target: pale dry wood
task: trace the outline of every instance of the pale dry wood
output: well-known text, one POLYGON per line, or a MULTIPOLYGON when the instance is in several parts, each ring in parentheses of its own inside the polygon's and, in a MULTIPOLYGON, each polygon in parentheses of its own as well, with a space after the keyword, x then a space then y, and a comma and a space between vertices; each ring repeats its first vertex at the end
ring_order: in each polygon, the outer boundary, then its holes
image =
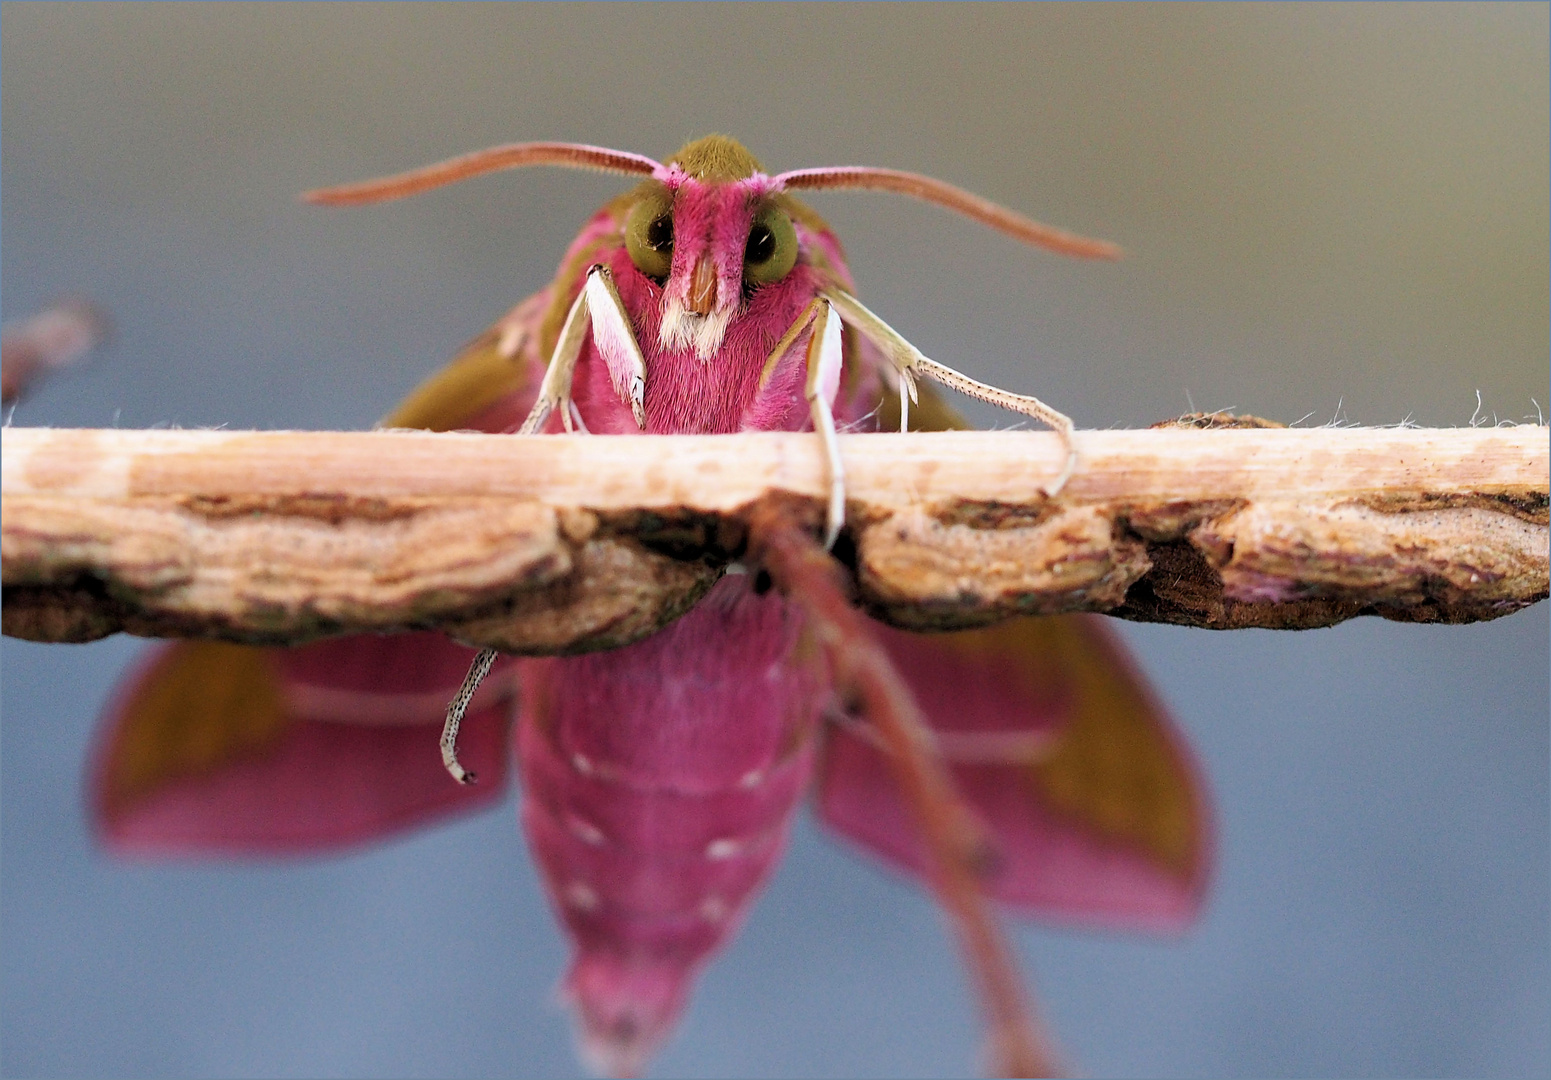
MULTIPOLYGON (((402 432, 345 433, 11 429, 2 434, 4 632, 37 640, 86 640, 116 631, 280 643, 345 632, 437 627, 471 643, 536 654, 602 648, 638 639, 687 609, 741 551, 749 509, 774 498, 818 524, 828 488, 820 444, 810 435, 595 437, 402 432)), ((895 624, 934 629, 973 625, 1016 614, 1084 610, 1216 628, 1320 626, 1363 613, 1416 621, 1469 621, 1502 615, 1547 596, 1548 439, 1544 427, 1476 429, 1154 430, 1077 433, 1079 467, 1055 500, 1041 492, 1064 463, 1060 439, 1044 432, 960 432, 842 436, 849 500, 841 552, 855 565, 862 604, 895 624)))

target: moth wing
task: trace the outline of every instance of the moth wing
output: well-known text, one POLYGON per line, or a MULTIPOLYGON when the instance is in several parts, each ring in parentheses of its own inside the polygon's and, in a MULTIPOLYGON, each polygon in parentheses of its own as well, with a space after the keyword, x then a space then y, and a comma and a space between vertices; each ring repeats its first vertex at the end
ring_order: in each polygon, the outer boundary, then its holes
MULTIPOLYGON (((1077 921, 1178 929, 1200 908, 1211 861, 1210 817, 1204 785, 1184 741, 1120 644, 1095 615, 1016 619, 981 630, 919 635, 880 625, 876 629, 935 729, 960 790, 984 820, 1000 860, 988 883, 990 893, 1015 908, 1077 921)), ((860 726, 831 728, 818 785, 818 813, 835 830, 913 874, 925 873, 916 831, 881 752, 860 726)), ((909 414, 910 430, 954 430, 969 426, 931 387, 921 384, 909 414)), ((899 393, 887 390, 877 410, 879 430, 899 430, 899 393)))
POLYGON ((540 350, 541 326, 551 304, 553 287, 548 287, 524 300, 482 334, 467 344, 448 365, 425 380, 392 412, 380 422, 379 427, 499 432, 514 431, 520 426, 537 395, 546 361, 540 350))
MULTIPOLYGON (((123 853, 300 852, 361 842, 447 814, 477 809, 500 798, 508 775, 511 667, 497 667, 460 730, 459 758, 480 777, 474 786, 457 785, 442 768, 438 740, 446 705, 459 685, 475 652, 437 633, 347 636, 294 648, 263 648, 197 640, 153 648, 125 681, 107 710, 97 740, 90 785, 94 824, 105 846, 123 853)), ((532 402, 542 373, 536 336, 550 296, 547 290, 526 300, 415 390, 381 426, 502 431, 518 427, 532 402)))
POLYGON ((476 810, 501 798, 508 773, 509 676, 483 692, 460 732, 460 757, 481 779, 474 787, 456 784, 443 769, 437 742, 445 709, 474 653, 439 634, 338 638, 292 649, 267 649, 207 641, 178 642, 152 650, 127 680, 107 711, 91 779, 93 820, 104 845, 124 854, 299 853, 362 842, 452 813, 476 810))
MULTIPOLYGON (((960 791, 988 828, 998 857, 986 883, 989 894, 1018 909, 1076 922, 1175 930, 1189 923, 1201 907, 1212 849, 1206 793, 1184 741, 1117 641, 1095 615, 1015 619, 986 629, 939 634, 917 634, 879 626, 886 648, 912 689, 935 731, 960 791)), ((921 876, 926 868, 912 818, 881 751, 861 723, 835 726, 826 742, 818 789, 818 813, 830 827, 897 866, 921 876)))

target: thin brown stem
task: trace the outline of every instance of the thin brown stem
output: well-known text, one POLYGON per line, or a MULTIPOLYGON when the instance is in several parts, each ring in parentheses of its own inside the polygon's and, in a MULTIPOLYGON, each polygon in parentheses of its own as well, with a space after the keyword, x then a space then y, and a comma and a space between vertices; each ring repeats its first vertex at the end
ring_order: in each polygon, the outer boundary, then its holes
POLYGON ((760 504, 750 513, 750 556, 801 611, 828 660, 837 690, 874 727, 925 843, 934 890, 952 924, 987 1017, 991 1060, 997 1075, 1021 1077, 1058 1075, 1055 1052, 1036 1016, 1012 954, 978 879, 990 860, 989 844, 956 791, 922 712, 863 615, 849 601, 841 567, 803 527, 789 507, 775 501, 760 504))
POLYGON ((82 299, 68 299, 25 319, 5 327, 0 352, 0 404, 9 405, 27 393, 37 382, 58 370, 75 362, 103 341, 108 329, 107 320, 95 306, 82 299))

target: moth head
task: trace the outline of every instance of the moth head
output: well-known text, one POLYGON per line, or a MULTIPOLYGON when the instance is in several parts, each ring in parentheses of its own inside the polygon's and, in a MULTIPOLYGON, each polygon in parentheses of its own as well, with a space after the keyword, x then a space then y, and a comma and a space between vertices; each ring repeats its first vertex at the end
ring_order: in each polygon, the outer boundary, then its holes
MULTIPOLYGON (((780 281, 790 272, 799 257, 799 241, 792 217, 779 200, 740 197, 741 193, 692 183, 680 188, 680 199, 664 186, 649 182, 629 211, 624 230, 627 250, 635 267, 644 275, 665 285, 687 268, 705 261, 717 268, 716 284, 736 269, 745 289, 780 281), (679 228, 676 211, 681 209, 685 224, 679 228)), ((693 283, 694 271, 689 268, 688 279, 693 283)))
POLYGON ((671 175, 665 183, 649 185, 627 215, 625 226, 626 247, 636 268, 664 287, 659 338, 664 350, 691 350, 703 360, 719 350, 725 331, 755 290, 784 280, 797 263, 801 252, 797 231, 788 212, 764 189, 769 177, 719 183, 671 175))
POLYGON ((626 217, 625 238, 630 259, 643 275, 657 280, 665 288, 660 338, 664 348, 692 348, 702 359, 713 355, 748 291, 784 280, 803 254, 785 192, 809 189, 868 189, 906 194, 959 212, 1025 242, 1064 254, 1090 258, 1118 258, 1118 247, 1043 225, 954 186, 918 174, 861 166, 803 169, 768 176, 748 151, 729 137, 714 135, 689 142, 665 164, 641 155, 581 144, 550 142, 518 143, 479 151, 424 168, 376 180, 304 193, 306 201, 332 205, 351 205, 395 199, 493 171, 540 164, 622 173, 647 178, 626 217))
POLYGON ((667 350, 691 350, 705 360, 719 349, 727 328, 753 290, 785 279, 801 255, 798 235, 778 188, 742 146, 723 136, 708 136, 684 146, 653 179, 640 185, 625 221, 625 245, 635 268, 664 287, 659 342, 667 350))

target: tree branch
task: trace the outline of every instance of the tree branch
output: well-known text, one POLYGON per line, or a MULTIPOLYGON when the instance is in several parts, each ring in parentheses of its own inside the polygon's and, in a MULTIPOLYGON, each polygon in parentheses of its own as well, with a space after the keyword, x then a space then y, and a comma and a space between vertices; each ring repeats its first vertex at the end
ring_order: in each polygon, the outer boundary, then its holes
MULTIPOLYGON (((2 434, 4 633, 39 641, 85 641, 115 632, 290 644, 333 633, 438 628, 471 643, 528 653, 574 652, 623 644, 653 631, 687 608, 743 550, 751 508, 776 498, 817 526, 826 488, 818 441, 809 435, 538 437, 397 431, 353 433, 11 429, 2 434)), ((1082 610, 1214 628, 1323 626, 1363 613, 1410 621, 1462 622, 1499 617, 1548 595, 1548 442, 1545 428, 1176 430, 1078 432, 1079 469, 1055 500, 1040 489, 1061 468, 1061 445, 1047 432, 962 432, 842 436, 849 497, 847 532, 836 551, 856 569, 862 605, 896 625, 930 629, 970 626, 1012 615, 1082 610)))

